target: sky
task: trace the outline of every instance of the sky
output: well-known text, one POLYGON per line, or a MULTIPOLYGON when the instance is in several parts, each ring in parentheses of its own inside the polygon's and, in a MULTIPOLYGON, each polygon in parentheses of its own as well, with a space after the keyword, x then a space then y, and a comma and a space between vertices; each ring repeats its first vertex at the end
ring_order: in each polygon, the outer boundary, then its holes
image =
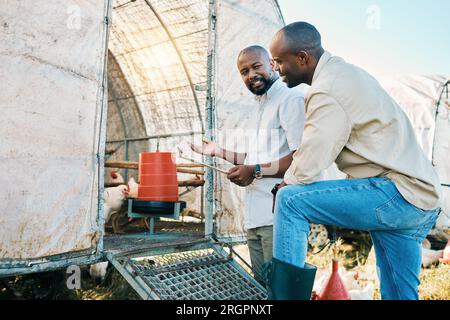
POLYGON ((286 24, 296 21, 306 21, 313 24, 321 33, 323 47, 335 55, 341 56, 348 62, 359 66, 377 76, 411 73, 418 74, 438 74, 450 76, 450 0, 375 0, 371 1, 363 0, 278 0, 286 24))

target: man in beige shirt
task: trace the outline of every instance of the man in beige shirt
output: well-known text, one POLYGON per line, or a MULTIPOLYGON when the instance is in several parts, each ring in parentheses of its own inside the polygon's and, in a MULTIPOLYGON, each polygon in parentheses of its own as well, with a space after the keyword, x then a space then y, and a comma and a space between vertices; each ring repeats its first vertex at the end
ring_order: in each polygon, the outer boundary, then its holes
MULTIPOLYGON (((310 223, 333 225, 345 228, 369 231, 374 242, 382 299, 418 299, 418 290, 421 261, 421 243, 433 225, 439 213, 440 184, 434 169, 417 142, 414 131, 406 115, 373 77, 363 70, 325 51, 321 45, 321 36, 314 26, 304 22, 296 22, 285 27, 276 34, 270 48, 276 69, 290 89, 304 82, 311 86, 305 98, 305 109, 306 117, 302 145, 293 155, 293 161, 286 173, 277 195, 274 226, 274 258, 270 270, 269 282, 277 277, 277 266, 285 263, 297 266, 297 277, 305 272, 305 261, 307 250, 307 237, 310 223), (333 162, 348 176, 348 180, 317 181, 321 171, 329 167, 333 162)), ((281 284, 268 283, 272 298, 296 299, 295 290, 287 294, 277 291, 281 284)), ((282 277, 288 286, 293 282, 296 275, 294 270, 291 277, 282 277)))

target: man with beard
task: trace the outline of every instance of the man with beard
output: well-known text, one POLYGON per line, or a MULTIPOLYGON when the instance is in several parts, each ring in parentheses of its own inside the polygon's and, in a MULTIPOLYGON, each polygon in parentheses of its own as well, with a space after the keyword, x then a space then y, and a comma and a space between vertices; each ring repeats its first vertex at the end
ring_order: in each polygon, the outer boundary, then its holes
POLYGON ((304 292, 305 288, 312 288, 311 266, 305 264, 310 223, 339 226, 343 228, 369 231, 375 248, 378 275, 380 279, 381 295, 383 299, 418 299, 419 276, 421 265, 421 243, 435 222, 439 212, 441 190, 437 174, 418 143, 412 125, 404 112, 373 77, 365 71, 324 50, 321 44, 321 36, 315 27, 305 22, 297 22, 286 26, 275 35, 270 48, 276 69, 290 89, 302 83, 310 85, 305 101, 306 118, 301 147, 294 153, 292 162, 277 193, 274 228, 274 259, 269 269, 269 290, 272 298, 291 299, 310 298, 312 291, 304 292), (347 180, 317 181, 318 174, 334 162, 348 176, 347 180))
POLYGON ((259 282, 264 283, 260 276, 262 264, 272 258, 273 238, 273 207, 271 190, 274 184, 279 182, 292 161, 292 154, 300 145, 304 121, 303 101, 304 96, 301 90, 289 90, 281 81, 277 73, 273 71, 273 65, 267 50, 257 45, 244 48, 238 55, 237 66, 245 85, 255 96, 253 111, 249 120, 245 125, 246 138, 245 153, 240 153, 220 148, 216 143, 204 140, 202 146, 191 145, 192 150, 205 155, 219 157, 236 165, 229 172, 227 176, 230 181, 241 187, 246 187, 245 212, 245 227, 247 231, 247 240, 252 266, 255 272, 255 277, 259 282))

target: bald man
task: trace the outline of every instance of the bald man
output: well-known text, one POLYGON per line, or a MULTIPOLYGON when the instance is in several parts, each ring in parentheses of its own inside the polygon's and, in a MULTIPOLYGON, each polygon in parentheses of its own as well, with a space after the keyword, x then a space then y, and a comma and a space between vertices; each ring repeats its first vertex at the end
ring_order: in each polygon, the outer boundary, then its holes
POLYGON ((230 181, 241 187, 246 187, 245 206, 245 217, 244 221, 247 234, 247 240, 252 266, 255 272, 256 279, 264 285, 264 280, 260 277, 262 264, 272 258, 273 240, 273 201, 271 191, 274 184, 281 182, 283 175, 291 163, 293 153, 300 145, 304 121, 303 101, 304 97, 302 90, 290 90, 280 80, 278 74, 274 71, 270 56, 267 50, 260 46, 255 45, 243 49, 239 54, 237 60, 237 68, 245 85, 254 96, 251 117, 242 127, 246 135, 241 138, 242 148, 246 153, 239 153, 222 149, 213 142, 204 141, 202 146, 191 145, 192 150, 205 155, 219 157, 236 165, 229 172, 227 176, 230 181))
POLYGON ((314 26, 305 22, 295 22, 281 29, 274 37, 270 49, 275 64, 275 68, 290 89, 302 83, 310 85, 305 101, 306 118, 301 147, 294 153, 292 162, 277 193, 274 227, 274 258, 268 271, 271 279, 272 298, 295 299, 309 295, 301 292, 304 287, 312 287, 310 266, 305 263, 307 251, 307 237, 310 223, 338 226, 344 228, 369 231, 374 245, 383 299, 418 299, 419 276, 421 263, 421 243, 433 225, 440 211, 440 183, 434 169, 417 142, 413 128, 404 112, 370 74, 338 57, 333 56, 322 48, 320 35, 314 26), (348 180, 317 181, 320 172, 334 162, 347 176, 348 180), (292 285, 297 279, 307 279, 296 288, 292 285), (283 292, 283 286, 290 286, 290 292, 283 292), (288 267, 291 273, 283 272, 288 267))

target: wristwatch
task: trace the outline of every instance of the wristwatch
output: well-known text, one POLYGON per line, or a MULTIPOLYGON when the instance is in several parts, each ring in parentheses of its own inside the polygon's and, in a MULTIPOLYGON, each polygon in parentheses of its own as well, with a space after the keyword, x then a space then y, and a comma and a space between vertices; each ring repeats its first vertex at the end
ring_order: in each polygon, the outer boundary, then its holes
POLYGON ((261 171, 261 167, 258 163, 257 165, 256 163, 254 171, 254 175, 255 179, 261 179, 263 176, 261 171))

